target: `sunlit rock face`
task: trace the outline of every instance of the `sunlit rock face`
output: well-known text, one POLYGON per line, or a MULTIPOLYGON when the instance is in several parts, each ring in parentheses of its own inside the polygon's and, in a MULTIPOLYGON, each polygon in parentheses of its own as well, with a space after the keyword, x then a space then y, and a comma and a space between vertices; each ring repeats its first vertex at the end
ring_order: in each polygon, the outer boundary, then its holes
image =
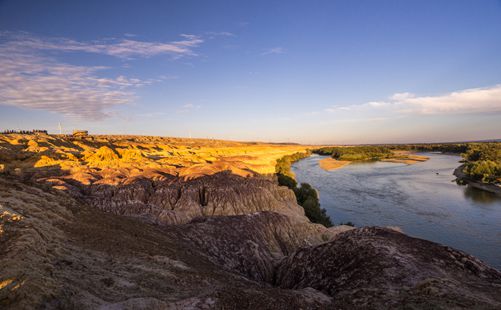
POLYGON ((186 223, 195 218, 200 217, 227 216, 232 215, 249 214, 261 211, 271 211, 287 215, 297 219, 307 220, 304 216, 304 210, 297 205, 294 193, 285 187, 280 187, 271 179, 260 177, 246 178, 228 173, 219 173, 190 180, 184 180, 180 178, 172 178, 162 181, 153 181, 146 179, 139 179, 126 185, 112 186, 102 184, 90 186, 85 189, 85 197, 90 204, 108 212, 124 215, 135 216, 160 224, 177 224, 186 223))
POLYGON ((59 188, 64 189, 74 184, 98 184, 117 185, 125 183, 130 179, 145 177, 149 179, 162 180, 169 176, 177 176, 187 179, 228 171, 241 176, 253 176, 257 174, 274 174, 276 160, 286 155, 305 151, 308 146, 241 142, 204 139, 191 139, 160 137, 91 135, 78 138, 62 135, 0 134, 0 171, 14 175, 21 175, 32 180, 50 180, 59 188))

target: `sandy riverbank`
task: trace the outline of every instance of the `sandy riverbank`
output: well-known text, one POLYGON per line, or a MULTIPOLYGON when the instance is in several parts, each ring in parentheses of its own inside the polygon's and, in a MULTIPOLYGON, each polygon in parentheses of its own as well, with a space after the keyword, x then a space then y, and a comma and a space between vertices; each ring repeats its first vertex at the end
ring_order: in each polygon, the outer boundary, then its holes
POLYGON ((416 155, 409 151, 394 151, 394 157, 392 158, 384 159, 380 160, 384 162, 401 163, 410 165, 429 160, 429 157, 421 155, 416 155))
POLYGON ((338 169, 347 165, 351 163, 350 161, 335 160, 335 159, 329 157, 319 161, 319 164, 322 169, 329 171, 333 170, 338 169))
MULTIPOLYGON (((421 155, 416 155, 409 151, 394 151, 394 158, 382 159, 379 161, 397 163, 401 163, 409 165, 429 160, 429 157, 421 155)), ((329 171, 341 168, 351 163, 351 161, 341 160, 337 160, 329 157, 319 161, 319 164, 322 169, 329 171)))

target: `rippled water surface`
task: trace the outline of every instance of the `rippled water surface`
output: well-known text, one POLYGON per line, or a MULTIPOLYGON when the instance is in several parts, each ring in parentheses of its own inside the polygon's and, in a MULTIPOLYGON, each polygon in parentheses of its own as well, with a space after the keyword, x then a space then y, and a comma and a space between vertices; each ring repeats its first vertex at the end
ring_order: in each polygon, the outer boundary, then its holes
POLYGON ((327 211, 334 223, 351 221, 357 226, 375 225, 380 226, 399 226, 407 234, 441 243, 464 251, 480 258, 496 268, 501 269, 501 199, 489 193, 464 186, 455 185, 453 173, 461 157, 448 155, 425 153, 431 159, 422 163, 410 165, 380 162, 353 164, 334 171, 324 171, 318 166, 318 161, 326 157, 315 155, 294 164, 293 168, 297 181, 309 183, 319 191, 321 204, 327 211))

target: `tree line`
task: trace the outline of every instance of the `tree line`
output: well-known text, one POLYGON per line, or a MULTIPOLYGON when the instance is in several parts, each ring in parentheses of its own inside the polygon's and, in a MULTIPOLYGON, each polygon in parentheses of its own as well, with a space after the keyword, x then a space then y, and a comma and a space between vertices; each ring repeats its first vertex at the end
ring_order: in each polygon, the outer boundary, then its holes
POLYGON ((383 146, 355 146, 351 147, 324 147, 313 151, 316 153, 322 155, 329 155, 338 160, 357 161, 369 161, 390 158, 393 154, 391 149, 387 147, 383 146))

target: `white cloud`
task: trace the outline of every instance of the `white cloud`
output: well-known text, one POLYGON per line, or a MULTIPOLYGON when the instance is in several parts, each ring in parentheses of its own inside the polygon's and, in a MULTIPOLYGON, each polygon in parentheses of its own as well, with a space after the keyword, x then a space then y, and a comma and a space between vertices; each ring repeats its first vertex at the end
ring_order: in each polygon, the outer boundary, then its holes
POLYGON ((95 120, 104 118, 110 115, 105 111, 111 107, 128 103, 133 100, 134 95, 131 89, 150 82, 121 76, 114 78, 105 78, 97 77, 96 73, 104 69, 100 67, 85 67, 60 63, 50 58, 26 54, 14 54, 6 53, 0 49, 0 103, 22 108, 37 109, 60 113, 71 116, 76 116, 95 120))
POLYGON ((392 96, 390 100, 400 103, 410 109, 405 112, 413 112, 425 114, 450 113, 478 113, 501 112, 501 84, 496 86, 483 88, 475 88, 458 91, 439 96, 431 96, 419 97, 409 93, 399 93, 392 96))
POLYGON ((261 54, 261 55, 265 56, 263 55, 277 54, 281 54, 285 53, 285 49, 282 47, 272 47, 274 48, 269 48, 263 51, 261 54))
POLYGON ((193 49, 203 42, 198 36, 183 34, 181 40, 165 43, 128 40, 81 42, 64 38, 38 38, 26 33, 0 32, 0 104, 23 108, 44 110, 88 119, 97 120, 110 116, 110 108, 132 102, 135 97, 134 90, 138 87, 157 81, 175 78, 166 76, 155 79, 145 80, 123 76, 111 77, 104 77, 100 76, 107 67, 73 65, 58 61, 53 53, 45 53, 49 51, 69 52, 73 51, 103 54, 122 58, 137 57, 148 57, 161 54, 167 54, 177 57, 196 54, 193 49))
POLYGON ((397 93, 393 95, 386 101, 380 101, 368 102, 363 104, 333 107, 326 109, 327 112, 338 112, 342 111, 359 112, 389 112, 403 114, 452 114, 475 113, 482 113, 501 112, 501 84, 490 87, 465 89, 437 96, 417 96, 411 93, 397 93))
POLYGON ((186 113, 194 111, 200 109, 201 106, 199 105, 195 105, 191 103, 188 103, 183 105, 176 111, 179 113, 186 113))

